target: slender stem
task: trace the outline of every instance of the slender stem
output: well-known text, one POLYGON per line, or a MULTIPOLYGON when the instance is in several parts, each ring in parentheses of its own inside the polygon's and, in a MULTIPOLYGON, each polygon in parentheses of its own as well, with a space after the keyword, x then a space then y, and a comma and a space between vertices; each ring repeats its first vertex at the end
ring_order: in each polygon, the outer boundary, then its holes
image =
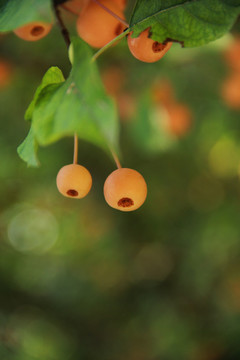
POLYGON ((122 33, 116 37, 100 49, 94 54, 91 60, 92 62, 96 61, 97 58, 109 48, 118 41, 125 37, 128 33, 129 35, 130 30, 129 28, 127 29, 122 33))
MULTIPOLYGON (((70 37, 67 29, 61 17, 61 13, 58 7, 59 5, 57 2, 57 0, 53 0, 53 7, 57 21, 58 25, 59 26, 64 39, 68 49, 71 43, 70 37)), ((73 163, 76 164, 78 163, 78 137, 76 133, 75 132, 74 139, 74 146, 73 163)))
POLYGON ((77 164, 78 162, 78 137, 76 133, 75 132, 74 139, 74 151, 73 160, 73 164, 77 164))
POLYGON ((53 0, 53 8, 56 18, 58 25, 60 29, 65 42, 67 46, 68 49, 71 43, 70 37, 67 29, 61 17, 61 13, 60 11, 56 0, 53 0))
MULTIPOLYGON (((57 21, 58 25, 60 28, 64 39, 67 46, 68 49, 71 43, 70 37, 67 29, 61 17, 61 13, 58 7, 58 5, 57 0, 53 0, 53 7, 54 11, 57 21)), ((104 52, 115 43, 120 40, 127 35, 130 31, 129 27, 122 33, 116 37, 95 53, 91 60, 93 62, 104 52)), ((78 137, 76 133, 75 132, 74 139, 74 147, 73 164, 77 164, 78 162, 78 137)), ((128 27, 128 24, 122 19, 112 12, 98 1, 99 0, 92 0, 94 1, 103 8, 125 25, 128 27)), ((116 164, 117 168, 121 168, 121 165, 118 157, 115 152, 111 150, 114 160, 116 164)), ((62 6, 66 9, 66 8, 63 4, 62 6)))
POLYGON ((115 152, 111 149, 111 152, 114 160, 118 169, 122 168, 121 164, 118 157, 115 152))
POLYGON ((107 7, 100 2, 101 1, 95 0, 91 0, 93 1, 106 11, 111 15, 114 17, 123 24, 127 27, 129 27, 129 25, 125 20, 120 17, 115 13, 112 11, 107 7))

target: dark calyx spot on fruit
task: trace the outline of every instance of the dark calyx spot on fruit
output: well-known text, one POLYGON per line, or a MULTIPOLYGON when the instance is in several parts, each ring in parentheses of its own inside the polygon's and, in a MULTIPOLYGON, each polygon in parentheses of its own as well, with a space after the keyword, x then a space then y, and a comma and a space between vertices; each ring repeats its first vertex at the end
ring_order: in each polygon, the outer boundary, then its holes
POLYGON ((118 206, 123 207, 130 207, 134 205, 134 203, 132 199, 125 197, 127 198, 123 198, 118 201, 118 206))
POLYGON ((32 28, 31 33, 32 36, 37 36, 41 35, 44 31, 44 27, 42 26, 36 26, 32 28))
POLYGON ((67 191, 67 195, 74 197, 78 196, 78 192, 76 190, 72 189, 71 189, 67 191))
POLYGON ((116 27, 115 30, 115 34, 116 36, 120 35, 123 31, 123 26, 120 22, 116 27))
POLYGON ((166 46, 166 45, 163 44, 156 41, 154 43, 153 41, 152 48, 153 52, 156 53, 163 51, 166 46))

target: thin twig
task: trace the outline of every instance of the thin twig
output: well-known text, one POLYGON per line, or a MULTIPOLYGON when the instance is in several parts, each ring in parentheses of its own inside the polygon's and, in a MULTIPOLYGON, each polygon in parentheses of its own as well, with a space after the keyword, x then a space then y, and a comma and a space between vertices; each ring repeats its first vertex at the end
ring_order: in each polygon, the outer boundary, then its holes
POLYGON ((58 25, 60 29, 65 42, 67 46, 68 49, 71 43, 70 37, 67 29, 61 17, 61 13, 60 11, 56 0, 53 0, 53 8, 56 18, 58 25))
MULTIPOLYGON (((53 7, 58 25, 60 29, 65 42, 67 46, 68 49, 71 43, 70 37, 67 29, 61 17, 61 13, 58 7, 57 0, 53 0, 53 7)), ((78 137, 76 133, 75 132, 74 139, 74 146, 73 163, 76 164, 78 163, 78 137)))

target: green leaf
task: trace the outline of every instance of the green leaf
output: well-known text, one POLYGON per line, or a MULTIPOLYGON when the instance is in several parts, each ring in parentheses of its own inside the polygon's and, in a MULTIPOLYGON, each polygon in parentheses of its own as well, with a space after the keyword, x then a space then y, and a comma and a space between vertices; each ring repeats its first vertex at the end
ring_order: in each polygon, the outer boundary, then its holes
POLYGON ((74 38, 72 43, 73 47, 74 60, 73 67, 68 79, 64 82, 59 84, 52 84, 43 88, 38 97, 33 113, 33 120, 32 124, 34 133, 40 145, 47 145, 65 136, 77 133, 80 138, 91 142, 105 149, 113 148, 116 152, 118 149, 118 125, 116 107, 112 99, 106 95, 95 63, 91 62, 92 53, 88 46, 80 38, 74 38))
POLYGON ((25 115, 26 119, 32 119, 30 138, 23 143, 18 150, 21 157, 31 165, 35 165, 33 159, 35 159, 36 151, 35 142, 42 146, 48 145, 66 136, 73 136, 75 133, 80 138, 99 146, 105 150, 109 151, 119 152, 118 139, 119 132, 116 105, 112 98, 107 96, 97 69, 96 63, 91 61, 92 57, 92 53, 88 45, 78 38, 74 38, 72 42, 73 62, 73 68, 68 78, 65 82, 61 71, 57 68, 50 68, 45 75, 41 84, 37 90, 33 99, 25 115))
POLYGON ((20 158, 28 164, 28 166, 32 166, 35 167, 39 166, 39 161, 37 157, 37 155, 38 145, 33 132, 31 128, 27 136, 24 141, 20 144, 17 150, 18 154, 19 154, 20 158))
POLYGON ((210 0, 163 0, 147 0, 138 0, 137 2, 130 21, 130 28, 133 32, 133 36, 137 37, 144 29, 151 28, 151 35, 152 39, 159 42, 163 42, 168 39, 180 42, 183 46, 188 47, 200 46, 210 42, 219 38, 231 29, 240 11, 240 0, 210 0))
POLYGON ((0 31, 4 32, 13 30, 27 23, 35 21, 41 21, 50 22, 52 21, 51 6, 51 0, 0 0, 0 31))
POLYGON ((46 73, 43 78, 41 83, 37 89, 34 95, 34 97, 32 101, 27 109, 25 113, 25 120, 31 120, 32 118, 34 108, 37 100, 40 94, 40 93, 47 85, 52 84, 57 84, 62 82, 65 80, 61 70, 57 67, 51 67, 46 73))

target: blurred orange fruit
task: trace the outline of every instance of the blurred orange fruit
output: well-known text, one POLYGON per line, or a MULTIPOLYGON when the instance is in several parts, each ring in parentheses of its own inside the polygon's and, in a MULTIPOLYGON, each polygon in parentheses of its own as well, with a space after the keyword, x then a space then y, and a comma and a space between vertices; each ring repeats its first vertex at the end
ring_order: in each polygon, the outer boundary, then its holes
POLYGON ((227 78, 225 80, 222 86, 222 97, 225 103, 231 108, 236 109, 240 109, 240 73, 236 72, 234 72, 227 78))
POLYGON ((0 88, 2 88, 6 86, 10 83, 13 69, 12 70, 12 66, 9 63, 4 60, 0 60, 0 88))
POLYGON ((239 36, 235 38, 234 41, 225 52, 224 54, 225 58, 226 61, 229 66, 234 69, 240 71, 240 36, 239 36))
POLYGON ((166 106, 166 110, 169 116, 168 120, 165 126, 168 132, 178 137, 180 137, 184 135, 190 130, 192 123, 192 114, 187 105, 174 103, 167 107, 166 106))
POLYGON ((118 95, 117 100, 118 107, 120 118, 125 121, 126 121, 132 118, 134 115, 136 111, 136 102, 134 97, 132 94, 124 92, 118 95))
POLYGON ((123 87, 126 76, 123 70, 123 69, 118 66, 112 65, 114 66, 109 67, 103 71, 102 76, 102 80, 106 90, 109 95, 115 96, 120 93, 120 92, 123 87))
POLYGON ((152 93, 153 100, 155 104, 156 103, 161 104, 166 106, 175 101, 174 96, 174 90, 172 85, 169 80, 165 79, 163 79, 153 86, 152 93))

